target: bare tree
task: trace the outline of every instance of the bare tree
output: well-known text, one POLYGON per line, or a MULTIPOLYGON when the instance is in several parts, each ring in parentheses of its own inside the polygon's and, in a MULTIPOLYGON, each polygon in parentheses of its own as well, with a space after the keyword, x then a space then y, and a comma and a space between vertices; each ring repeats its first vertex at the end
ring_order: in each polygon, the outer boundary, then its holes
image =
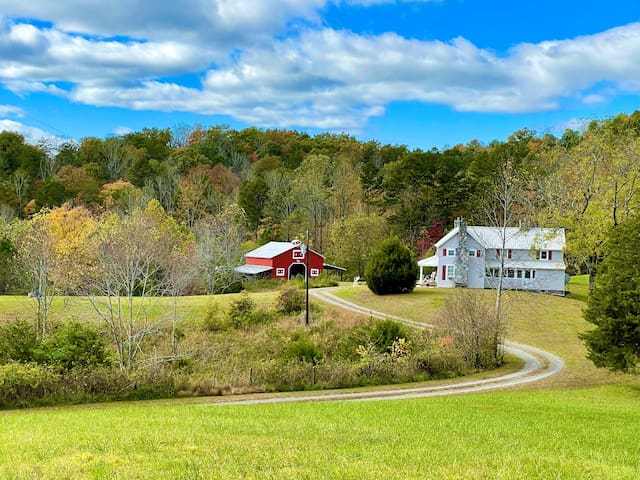
POLYGON ((215 293, 223 291, 233 284, 238 278, 235 268, 240 262, 242 253, 241 245, 246 237, 244 215, 241 209, 235 204, 225 208, 221 213, 214 217, 202 219, 196 226, 197 246, 200 267, 206 281, 208 293, 215 293))
POLYGON ((455 346, 461 354, 468 366, 475 369, 482 368, 490 368, 500 365, 503 361, 504 353, 502 347, 505 331, 505 323, 502 316, 497 317, 493 309, 487 292, 469 289, 457 289, 452 296, 447 298, 441 311, 438 326, 444 333, 452 338, 455 346))
POLYGON ((187 238, 185 241, 175 246, 170 254, 169 261, 167 268, 167 291, 172 296, 173 302, 173 311, 171 325, 171 350, 173 359, 178 358, 178 336, 177 332, 178 312, 178 300, 194 282, 197 276, 197 261, 194 242, 187 238))
POLYGON ((57 154, 58 146, 54 145, 54 140, 43 138, 38 142, 38 146, 44 154, 41 158, 39 168, 39 172, 40 178, 45 179, 55 174, 60 167, 60 163, 57 154))
POLYGON ((19 169, 13 173, 11 179, 11 183, 14 189, 14 191, 18 200, 18 214, 19 218, 23 218, 23 208, 25 204, 25 198, 27 191, 29 187, 29 176, 23 170, 19 169))
POLYGON ((494 178, 489 194, 485 198, 485 202, 481 205, 484 218, 488 225, 496 228, 499 233, 501 245, 500 252, 494 311, 495 321, 498 322, 502 317, 503 283, 506 257, 505 253, 509 232, 509 227, 518 226, 526 219, 526 192, 527 182, 515 169, 511 160, 507 159, 500 167, 494 178))
POLYGON ((127 216, 110 215, 101 222, 95 238, 95 254, 91 281, 88 287, 88 297, 95 310, 108 327, 117 350, 120 369, 131 370, 143 348, 143 342, 150 335, 159 331, 162 320, 150 320, 150 310, 158 298, 167 292, 167 278, 172 252, 180 245, 180 233, 176 224, 164 212, 157 201, 150 201, 145 211, 137 209, 127 216))

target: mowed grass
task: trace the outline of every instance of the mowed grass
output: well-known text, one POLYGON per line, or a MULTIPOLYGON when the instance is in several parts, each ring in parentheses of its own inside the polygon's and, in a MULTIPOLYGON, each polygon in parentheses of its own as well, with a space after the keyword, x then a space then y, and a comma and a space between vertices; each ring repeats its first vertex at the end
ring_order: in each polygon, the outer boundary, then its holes
MULTIPOLYGON (((640 377, 611 374, 591 366, 576 333, 590 327, 581 317, 587 284, 580 278, 568 298, 539 295, 510 295, 508 302, 511 314, 508 338, 550 350, 566 360, 565 372, 520 390, 451 397, 402 400, 227 406, 176 401, 166 401, 0 412, 0 479, 21 479, 347 479, 640 479, 640 377)), ((434 320, 433 312, 453 290, 422 289, 404 297, 374 297, 363 287, 344 289, 340 295, 376 310, 428 322, 434 320)), ((206 308, 209 299, 199 297, 192 302, 193 316, 198 316, 198 301, 206 308)))
MULTIPOLYGON (((177 299, 179 321, 200 323, 205 317, 209 306, 216 303, 222 311, 226 311, 231 303, 238 298, 239 294, 184 296, 177 299)), ((99 321, 99 317, 86 297, 58 296, 53 299, 50 309, 49 318, 51 322, 61 322, 70 320, 99 321)), ((0 323, 17 319, 35 319, 37 308, 37 299, 24 296, 7 296, 0 296, 0 323)), ((173 297, 157 297, 145 299, 146 304, 149 308, 149 322, 171 317, 173 313, 173 297)), ((258 306, 267 308, 272 307, 278 293, 273 291, 250 293, 251 297, 258 306)), ((140 299, 134 298, 134 306, 139 305, 140 299)), ((103 299, 98 298, 99 303, 103 299)))
POLYGON ((366 402, 226 406, 204 405, 175 406, 149 405, 105 406, 0 413, 0 479, 17 479, 392 479, 640 479, 640 390, 627 387, 603 387, 583 390, 534 392, 505 392, 445 398, 366 402))

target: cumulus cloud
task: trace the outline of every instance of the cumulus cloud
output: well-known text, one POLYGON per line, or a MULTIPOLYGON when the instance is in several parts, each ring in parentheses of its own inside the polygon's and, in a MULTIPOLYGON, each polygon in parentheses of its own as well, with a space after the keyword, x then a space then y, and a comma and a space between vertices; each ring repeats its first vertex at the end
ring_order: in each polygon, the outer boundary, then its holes
POLYGON ((45 140, 55 148, 58 144, 59 146, 67 140, 60 137, 52 136, 50 133, 36 127, 26 125, 22 123, 7 119, 0 119, 0 131, 6 131, 18 133, 24 136, 26 142, 34 145, 43 140, 45 140))
POLYGON ((326 0, 155 0, 151 7, 148 0, 111 0, 107 2, 88 2, 84 0, 67 0, 63 2, 47 0, 2 0, 4 13, 14 18, 24 18, 46 20, 62 31, 94 36, 111 37, 125 36, 130 38, 160 41, 170 40, 206 43, 219 42, 226 48, 235 48, 279 33, 293 19, 317 20, 317 10, 326 4, 326 0))
POLYGON ((619 92, 640 93, 640 24, 634 23, 592 35, 562 40, 520 44, 503 54, 481 48, 461 37, 438 42, 409 39, 397 34, 364 35, 322 27, 316 15, 329 1, 364 6, 403 0, 183 0, 179 2, 159 0, 151 10, 145 0, 116 0, 88 5, 82 0, 55 2, 44 0, 0 0, 11 17, 0 21, 0 82, 16 93, 37 91, 66 96, 73 101, 98 106, 117 106, 123 108, 227 115, 257 126, 308 127, 355 130, 364 126, 370 117, 383 114, 386 106, 395 101, 415 101, 445 105, 460 111, 517 113, 552 110, 565 99, 586 103, 602 102, 619 92), (39 18, 49 22, 44 26, 32 25, 21 18, 39 18), (186 74, 193 75, 189 83, 181 78, 186 74))

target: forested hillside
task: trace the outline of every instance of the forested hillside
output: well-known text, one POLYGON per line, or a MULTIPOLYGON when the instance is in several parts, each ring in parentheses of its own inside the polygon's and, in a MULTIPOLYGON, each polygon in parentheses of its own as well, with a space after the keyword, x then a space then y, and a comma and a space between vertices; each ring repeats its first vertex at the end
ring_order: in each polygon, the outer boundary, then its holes
MULTIPOLYGON (((460 215, 477 224, 489 223, 498 184, 512 186, 511 222, 523 225, 560 226, 567 228, 567 251, 571 270, 592 273, 601 259, 601 244, 610 228, 624 220, 637 207, 640 166, 640 110, 630 115, 622 114, 610 120, 592 122, 584 132, 568 130, 561 137, 524 130, 485 146, 474 142, 441 150, 411 150, 403 146, 358 141, 353 136, 325 134, 314 136, 294 131, 247 129, 238 131, 223 127, 160 130, 152 128, 118 137, 81 139, 52 150, 46 143, 33 147, 18 133, 0 132, 0 292, 41 290, 28 258, 43 249, 58 269, 81 265, 86 244, 98 250, 108 236, 130 241, 131 235, 154 236, 156 243, 139 247, 190 257, 185 263, 197 261, 201 290, 212 291, 233 281, 224 277, 247 249, 267 241, 309 237, 310 246, 323 253, 330 262, 348 267, 349 275, 362 275, 368 253, 382 239, 395 233, 421 257, 427 254, 433 243, 460 215)), ((81 268, 77 278, 65 272, 63 288, 71 289, 88 270, 81 268)))

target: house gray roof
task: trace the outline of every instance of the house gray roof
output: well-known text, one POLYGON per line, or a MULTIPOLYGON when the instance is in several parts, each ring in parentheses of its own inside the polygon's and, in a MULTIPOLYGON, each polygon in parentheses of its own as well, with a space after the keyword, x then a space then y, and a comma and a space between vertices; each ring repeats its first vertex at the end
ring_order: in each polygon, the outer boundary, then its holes
MULTIPOLYGON (((516 227, 507 227, 505 231, 505 248, 517 250, 539 249, 548 250, 563 250, 565 243, 565 233, 563 228, 539 228, 523 229, 516 227)), ((500 227, 474 226, 468 226, 467 229, 468 234, 481 244, 486 249, 502 249, 503 228, 500 227)), ((436 243, 436 247, 440 247, 458 233, 459 229, 457 226, 436 243)))

